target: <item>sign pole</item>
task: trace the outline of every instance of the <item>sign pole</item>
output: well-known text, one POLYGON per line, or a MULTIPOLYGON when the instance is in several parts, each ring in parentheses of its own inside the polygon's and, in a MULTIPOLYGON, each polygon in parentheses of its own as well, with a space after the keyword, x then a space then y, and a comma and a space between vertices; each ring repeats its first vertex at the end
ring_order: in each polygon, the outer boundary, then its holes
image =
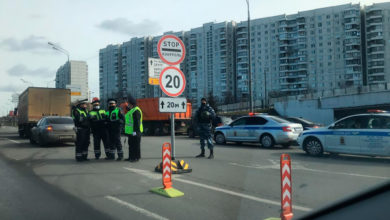
POLYGON ((175 118, 175 114, 173 113, 171 113, 171 144, 172 156, 172 160, 175 160, 175 124, 174 122, 175 118))

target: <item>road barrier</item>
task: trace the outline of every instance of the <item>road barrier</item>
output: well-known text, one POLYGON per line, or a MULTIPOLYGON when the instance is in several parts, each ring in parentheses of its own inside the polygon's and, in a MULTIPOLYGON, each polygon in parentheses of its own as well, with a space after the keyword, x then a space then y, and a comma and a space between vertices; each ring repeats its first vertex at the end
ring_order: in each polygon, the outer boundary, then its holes
POLYGON ((184 195, 184 193, 180 191, 173 188, 172 185, 172 177, 171 156, 171 144, 169 143, 164 143, 162 146, 162 178, 163 188, 158 187, 156 188, 152 188, 150 191, 157 194, 165 196, 170 198, 182 196, 184 195))
POLYGON ((292 189, 291 168, 291 159, 289 155, 287 154, 282 154, 280 158, 280 162, 281 182, 281 211, 282 209, 281 215, 281 219, 284 220, 288 220, 292 219, 293 215, 292 210, 292 189))
MULTIPOLYGON (((192 169, 190 168, 188 163, 187 163, 183 160, 177 160, 173 161, 172 159, 171 164, 171 170, 172 174, 176 174, 187 173, 192 172, 192 169)), ((155 167, 155 171, 158 172, 162 173, 163 169, 163 162, 162 162, 155 167)))

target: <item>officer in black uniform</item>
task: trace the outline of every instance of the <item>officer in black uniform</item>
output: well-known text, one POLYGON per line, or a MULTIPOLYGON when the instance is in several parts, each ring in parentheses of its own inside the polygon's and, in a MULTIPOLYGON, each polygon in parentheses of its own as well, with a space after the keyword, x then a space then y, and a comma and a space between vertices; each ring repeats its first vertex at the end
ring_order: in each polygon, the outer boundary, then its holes
POLYGON ((107 118, 106 111, 102 109, 100 109, 100 102, 99 98, 95 97, 92 101, 93 108, 89 113, 89 117, 91 125, 91 129, 93 136, 94 147, 95 159, 99 159, 101 155, 101 141, 103 141, 104 148, 106 157, 108 160, 110 157, 110 149, 108 139, 107 122, 107 118))
POLYGON ((89 100, 85 99, 80 101, 77 106, 72 108, 72 117, 74 121, 76 132, 76 140, 75 144, 76 146, 75 153, 75 157, 77 161, 87 161, 88 152, 88 148, 90 143, 90 124, 88 118, 87 101, 89 100))
POLYGON ((117 151, 118 156, 117 160, 119 161, 123 159, 123 152, 121 140, 121 130, 122 126, 124 123, 124 117, 122 113, 121 112, 120 108, 117 107, 116 104, 117 103, 115 99, 109 99, 108 102, 109 105, 108 110, 106 113, 107 117, 108 125, 109 140, 110 146, 110 158, 108 159, 115 159, 115 151, 117 151))
POLYGON ((200 154, 196 156, 197 158, 201 157, 205 157, 205 142, 206 140, 210 153, 208 159, 213 159, 214 157, 211 129, 212 127, 212 121, 214 121, 215 117, 215 113, 212 107, 207 104, 207 102, 206 98, 202 98, 201 101, 201 105, 197 111, 195 115, 195 119, 197 122, 199 134, 200 138, 201 152, 200 154))

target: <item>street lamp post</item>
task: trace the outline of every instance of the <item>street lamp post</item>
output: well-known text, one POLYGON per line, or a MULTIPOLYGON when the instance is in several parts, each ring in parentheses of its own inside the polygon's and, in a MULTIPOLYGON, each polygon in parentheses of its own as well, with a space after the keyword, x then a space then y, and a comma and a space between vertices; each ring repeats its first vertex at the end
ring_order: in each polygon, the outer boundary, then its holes
POLYGON ((253 99, 252 84, 252 80, 251 63, 251 49, 250 32, 250 15, 249 4, 249 0, 246 0, 247 5, 248 23, 247 33, 248 49, 248 68, 249 86, 249 100, 250 112, 253 112, 253 99))
POLYGON ((63 53, 67 56, 68 64, 69 62, 69 52, 58 45, 55 44, 51 42, 48 42, 49 45, 52 46, 52 49, 59 51, 63 53))

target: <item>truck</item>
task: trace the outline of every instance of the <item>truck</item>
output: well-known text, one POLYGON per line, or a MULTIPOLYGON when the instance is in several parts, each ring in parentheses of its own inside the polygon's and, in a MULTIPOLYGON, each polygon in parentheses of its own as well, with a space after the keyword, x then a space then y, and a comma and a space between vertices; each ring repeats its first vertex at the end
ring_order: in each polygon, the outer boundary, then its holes
POLYGON ((40 119, 45 116, 70 116, 71 111, 70 108, 71 97, 71 93, 70 89, 50 88, 32 87, 28 87, 19 97, 18 110, 17 114, 18 122, 18 132, 20 137, 24 137, 29 138, 31 134, 31 128, 35 126, 40 119))
MULTIPOLYGON (((170 113, 159 113, 159 98, 143 98, 141 99, 137 99, 137 105, 141 108, 143 115, 143 119, 144 135, 165 135, 170 134, 171 130, 170 113)), ((192 110, 192 104, 187 101, 187 111, 183 113, 175 113, 175 133, 186 133, 189 126, 191 122, 192 110)), ((128 103, 126 102, 120 104, 123 113, 126 115, 127 111, 126 107, 128 103)))

